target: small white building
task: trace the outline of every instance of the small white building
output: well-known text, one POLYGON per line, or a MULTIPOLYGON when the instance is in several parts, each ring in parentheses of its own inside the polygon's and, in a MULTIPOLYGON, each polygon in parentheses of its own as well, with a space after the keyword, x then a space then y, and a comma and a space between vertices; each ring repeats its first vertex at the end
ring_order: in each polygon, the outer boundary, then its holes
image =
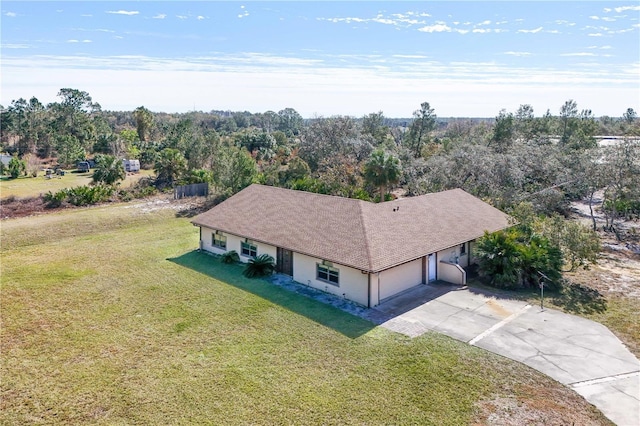
POLYGON ((386 299, 412 287, 438 279, 456 284, 466 284, 466 272, 463 268, 475 262, 471 255, 474 241, 486 231, 493 232, 510 226, 508 215, 460 189, 451 190, 376 204, 364 201, 254 184, 193 219, 192 223, 200 228, 200 249, 219 255, 235 249, 243 262, 265 253, 275 257, 278 272, 292 276, 297 282, 335 294, 368 307, 376 306, 386 299))
POLYGON ((123 166, 126 172, 139 172, 140 170, 140 164, 139 160, 135 159, 124 159, 123 162, 123 166))

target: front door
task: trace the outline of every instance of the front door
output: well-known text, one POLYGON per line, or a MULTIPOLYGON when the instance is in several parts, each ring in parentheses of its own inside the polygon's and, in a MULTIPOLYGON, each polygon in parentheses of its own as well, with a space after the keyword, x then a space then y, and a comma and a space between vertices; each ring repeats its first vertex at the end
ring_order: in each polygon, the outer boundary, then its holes
POLYGON ((436 254, 434 253, 435 254, 430 254, 428 257, 429 260, 428 265, 428 281, 435 281, 437 276, 436 273, 436 254))
POLYGON ((277 248, 277 271, 286 275, 293 276, 293 251, 281 248, 277 248))

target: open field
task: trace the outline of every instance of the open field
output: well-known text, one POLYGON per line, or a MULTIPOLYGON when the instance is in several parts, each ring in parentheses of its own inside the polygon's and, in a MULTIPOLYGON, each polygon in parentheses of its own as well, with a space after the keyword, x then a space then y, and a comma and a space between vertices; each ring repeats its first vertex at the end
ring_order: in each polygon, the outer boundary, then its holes
POLYGON ((222 424, 573 424, 610 424, 603 416, 572 391, 522 365, 434 333, 412 339, 376 327, 370 323, 261 281, 242 278, 240 265, 221 265, 217 259, 194 251, 199 235, 186 218, 177 218, 172 208, 154 209, 140 202, 68 211, 1 222, 2 287, 1 310, 0 423, 112 424, 116 423, 173 424, 201 423, 222 424))
MULTIPOLYGON (((36 197, 49 191, 54 192, 58 191, 64 188, 68 188, 87 185, 92 181, 93 172, 85 173, 76 173, 68 171, 65 175, 60 177, 54 177, 50 179, 45 178, 41 172, 37 178, 27 177, 21 177, 17 179, 10 180, 5 178, 0 179, 0 198, 16 197, 21 198, 36 197)), ((126 178, 121 184, 122 187, 127 187, 138 181, 142 177, 154 175, 152 170, 141 170, 141 173, 131 174, 127 174, 126 178)))

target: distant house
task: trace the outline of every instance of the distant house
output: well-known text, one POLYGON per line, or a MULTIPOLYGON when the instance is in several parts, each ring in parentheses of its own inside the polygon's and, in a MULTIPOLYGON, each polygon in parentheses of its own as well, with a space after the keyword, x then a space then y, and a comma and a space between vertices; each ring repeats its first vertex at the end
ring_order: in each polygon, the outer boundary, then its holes
POLYGON ((461 285, 466 283, 465 267, 475 262, 471 254, 475 239, 483 235, 484 231, 494 232, 509 226, 508 215, 460 189, 451 190, 376 204, 365 201, 259 185, 252 185, 208 211, 194 218, 191 223, 200 228, 200 249, 219 254, 235 249, 244 261, 266 252, 277 260, 277 270, 292 277, 296 281, 340 296, 369 307, 376 306, 386 299, 415 286, 437 279, 461 285))

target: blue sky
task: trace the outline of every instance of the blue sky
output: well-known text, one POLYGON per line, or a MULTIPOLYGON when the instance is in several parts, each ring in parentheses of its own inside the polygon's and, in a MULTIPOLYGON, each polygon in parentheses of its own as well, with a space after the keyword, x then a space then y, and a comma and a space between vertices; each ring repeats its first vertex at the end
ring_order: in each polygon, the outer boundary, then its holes
POLYGON ((597 115, 621 116, 628 106, 640 111, 640 3, 636 1, 557 1, 337 2, 277 2, 155 1, 121 2, 109 1, 41 2, 4 0, 1 4, 1 105, 8 106, 13 99, 36 97, 42 102, 54 102, 59 88, 68 87, 87 91, 106 110, 132 110, 142 105, 153 111, 179 112, 221 110, 276 111, 290 106, 306 117, 342 114, 357 116, 382 110, 387 117, 407 117, 426 100, 439 116, 493 117, 503 108, 514 112, 520 104, 531 104, 537 116, 549 109, 556 115, 565 100, 576 99, 579 108, 589 108, 597 115))

